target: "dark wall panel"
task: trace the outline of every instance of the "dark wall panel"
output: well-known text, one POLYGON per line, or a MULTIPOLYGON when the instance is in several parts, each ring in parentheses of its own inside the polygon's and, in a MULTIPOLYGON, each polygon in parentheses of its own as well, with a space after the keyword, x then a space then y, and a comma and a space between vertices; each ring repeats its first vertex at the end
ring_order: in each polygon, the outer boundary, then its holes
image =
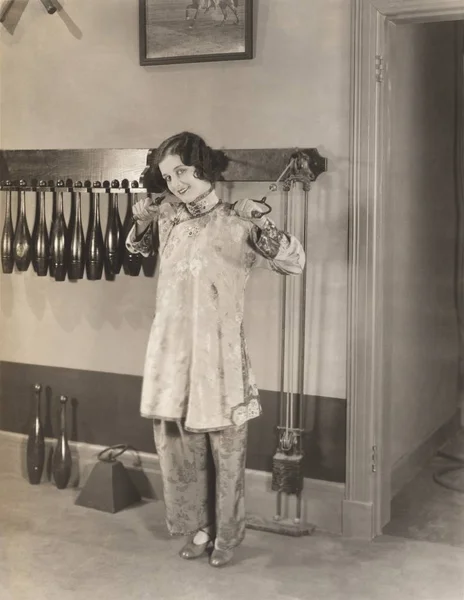
MULTIPOLYGON (((133 445, 138 451, 155 452, 151 420, 141 418, 139 414, 139 402, 142 381, 142 377, 8 362, 0 362, 0 429, 25 434, 33 417, 34 402, 33 385, 38 382, 43 385, 42 402, 42 417, 47 437, 57 436, 59 424, 59 396, 63 394, 69 397, 68 418, 68 428, 70 440, 106 446, 123 443, 133 445)), ((345 482, 346 432, 346 401, 332 398, 307 396, 305 400, 305 421, 308 432, 305 436, 305 475, 312 478, 340 482, 345 482)), ((270 471, 277 442, 276 428, 279 414, 279 393, 261 390, 263 414, 260 418, 250 421, 247 466, 252 469, 270 471)))
MULTIPOLYGON (((88 149, 32 150, 0 150, 0 180, 38 179, 51 180, 72 178, 74 181, 87 179, 91 180, 118 179, 138 180, 146 167, 147 161, 151 164, 151 159, 148 158, 148 149, 88 149)), ((275 181, 287 166, 295 149, 291 148, 273 149, 229 149, 225 151, 229 159, 229 164, 224 176, 225 181, 275 181)), ((321 157, 316 148, 304 149, 310 159, 310 167, 315 179, 327 169, 327 158, 321 157)))

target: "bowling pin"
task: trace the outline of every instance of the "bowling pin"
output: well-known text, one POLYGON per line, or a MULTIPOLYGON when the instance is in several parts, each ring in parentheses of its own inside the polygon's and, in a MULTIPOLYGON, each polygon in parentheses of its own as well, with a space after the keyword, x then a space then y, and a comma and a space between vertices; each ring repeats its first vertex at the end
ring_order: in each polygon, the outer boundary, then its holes
MULTIPOLYGON (((86 271, 88 280, 100 280, 102 275, 104 262, 104 243, 100 220, 100 193, 96 192, 91 194, 91 210, 86 245, 86 271)), ((101 183, 97 181, 93 186, 95 188, 101 188, 101 183)))
MULTIPOLYGON (((118 193, 111 193, 110 198, 108 219, 105 238, 105 268, 107 276, 111 277, 119 273, 121 268, 124 250, 124 233, 119 213, 118 198, 118 193)), ((110 186, 114 189, 119 188, 119 181, 113 180, 110 186)))
POLYGON ((39 188, 37 193, 39 197, 38 202, 38 213, 35 222, 32 238, 32 260, 34 269, 38 276, 46 276, 48 271, 49 261, 49 237, 46 223, 45 206, 46 191, 39 189, 46 186, 46 181, 40 181, 39 188))
POLYGON ((20 182, 19 194, 20 198, 19 215, 14 240, 14 258, 17 269, 22 272, 27 271, 31 262, 32 252, 32 245, 30 232, 28 227, 26 211, 26 189, 25 191, 26 182, 22 179, 20 182))
MULTIPOLYGON (((138 276, 142 266, 142 254, 132 254, 125 247, 124 254, 124 259, 123 264, 125 273, 131 276, 138 276)), ((133 219, 132 206, 138 201, 138 196, 136 192, 131 192, 129 196, 125 220, 124 227, 124 238, 126 239, 128 234, 134 223, 133 219)), ((133 190, 138 187, 138 182, 133 180, 132 185, 133 190)))
POLYGON ((55 217, 52 226, 52 232, 50 246, 50 268, 51 274, 53 266, 53 276, 56 281, 64 281, 66 277, 67 263, 67 249, 68 251, 67 228, 64 214, 63 199, 64 192, 59 189, 65 185, 62 181, 58 181, 57 186, 58 190, 56 200, 56 208, 55 217))
MULTIPOLYGON (((69 227, 70 244, 68 278, 74 280, 83 279, 85 264, 85 255, 86 251, 85 244, 85 239, 82 222, 81 203, 81 191, 73 192, 72 210, 69 227)), ((76 182, 76 188, 82 187, 82 182, 76 182)))
MULTIPOLYGON (((11 189, 6 189, 6 197, 4 221, 1 244, 1 251, 2 267, 3 273, 8 274, 13 273, 14 261, 14 255, 13 251, 14 239, 14 232, 11 213, 11 196, 12 192, 11 189)), ((11 186, 11 182, 6 180, 6 185, 7 187, 11 186)))

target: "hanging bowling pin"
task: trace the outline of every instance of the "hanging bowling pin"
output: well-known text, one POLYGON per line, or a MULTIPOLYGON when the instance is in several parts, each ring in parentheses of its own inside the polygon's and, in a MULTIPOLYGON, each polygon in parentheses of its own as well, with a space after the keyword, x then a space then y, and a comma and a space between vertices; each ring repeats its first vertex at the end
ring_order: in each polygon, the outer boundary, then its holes
MULTIPOLYGON (((138 276, 142 266, 142 254, 132 254, 125 247, 124 254, 124 271, 131 276, 138 276)), ((134 191, 129 194, 127 209, 124 226, 124 239, 126 239, 128 234, 134 223, 133 219, 132 206, 137 202, 138 198, 137 192, 134 191)), ((131 187, 135 190, 138 186, 138 182, 133 180, 131 187)))
MULTIPOLYGON (((52 232, 50 246, 50 267, 53 267, 53 276, 56 281, 64 281, 66 277, 67 263, 67 251, 68 247, 67 240, 67 229, 64 215, 63 200, 63 191, 59 190, 57 194, 56 203, 56 211, 54 220, 52 226, 52 232)), ((64 187, 64 182, 60 180, 57 184, 58 189, 64 187)), ((52 268, 49 269, 52 273, 52 268)))
MULTIPOLYGON (((85 264, 85 238, 82 224, 81 203, 81 192, 78 191, 73 194, 73 202, 69 228, 70 242, 69 263, 68 278, 74 280, 83 279, 85 264)), ((82 182, 78 181, 75 188, 82 188, 82 182)))
MULTIPOLYGON (((120 272, 123 258, 124 246, 124 238, 123 229, 119 213, 118 198, 118 193, 110 193, 110 199, 108 219, 105 237, 105 269, 107 277, 111 278, 120 272)), ((111 188, 115 189, 119 188, 119 181, 114 179, 111 183, 111 188)))
MULTIPOLYGON (((91 210, 88 229, 86 247, 86 272, 88 280, 100 280, 102 275, 104 262, 104 244, 100 221, 100 192, 92 193, 91 200, 91 210)), ((101 188, 101 183, 98 181, 93 184, 93 188, 101 188)))
MULTIPOLYGON (((48 271, 49 261, 50 255, 48 230, 47 230, 45 210, 45 199, 46 191, 38 189, 38 194, 39 197, 38 212, 32 236, 32 260, 34 269, 38 276, 46 276, 48 271)), ((44 188, 46 185, 46 181, 40 181, 39 188, 44 188)))
POLYGON ((72 461, 71 454, 67 437, 66 424, 66 405, 68 400, 67 396, 62 395, 60 398, 60 432, 53 452, 52 471, 53 477, 55 484, 58 489, 63 489, 67 487, 71 475, 72 461))
POLYGON ((31 262, 32 252, 32 246, 31 237, 28 226, 26 212, 26 190, 25 192, 26 183, 23 179, 19 183, 20 186, 19 191, 20 200, 19 215, 14 240, 14 258, 17 269, 22 272, 27 271, 31 262))
MULTIPOLYGON (((1 251, 2 267, 3 273, 8 274, 13 273, 14 261, 14 255, 13 251, 14 239, 14 232, 11 213, 11 196, 12 192, 11 189, 6 189, 6 197, 4 221, 1 244, 1 251)), ((4 184, 8 187, 11 187, 11 181, 7 180, 4 184)))
MULTIPOLYGON (((49 272, 51 277, 54 277, 55 273, 55 269, 53 261, 51 259, 51 255, 52 249, 54 242, 54 225, 56 218, 56 205, 57 201, 56 197, 56 193, 52 192, 52 211, 50 228, 49 245, 49 272)), ((55 184, 53 180, 49 180, 47 183, 49 187, 53 190, 55 184)))

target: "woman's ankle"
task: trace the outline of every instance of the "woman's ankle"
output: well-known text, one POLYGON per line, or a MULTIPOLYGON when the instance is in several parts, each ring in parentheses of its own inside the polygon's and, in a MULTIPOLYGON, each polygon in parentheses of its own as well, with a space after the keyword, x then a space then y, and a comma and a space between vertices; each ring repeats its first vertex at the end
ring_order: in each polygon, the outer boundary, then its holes
POLYGON ((195 535, 193 539, 193 543, 197 545, 200 545, 206 543, 212 539, 212 535, 213 527, 211 526, 208 526, 201 528, 195 535))

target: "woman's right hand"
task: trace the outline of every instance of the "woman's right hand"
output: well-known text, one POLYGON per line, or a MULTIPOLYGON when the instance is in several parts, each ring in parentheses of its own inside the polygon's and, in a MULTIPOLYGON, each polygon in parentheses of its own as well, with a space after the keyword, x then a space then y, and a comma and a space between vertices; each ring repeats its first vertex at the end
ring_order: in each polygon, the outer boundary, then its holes
POLYGON ((159 208, 152 199, 147 197, 136 202, 132 207, 133 216, 135 221, 147 224, 157 218, 159 212, 159 208))

